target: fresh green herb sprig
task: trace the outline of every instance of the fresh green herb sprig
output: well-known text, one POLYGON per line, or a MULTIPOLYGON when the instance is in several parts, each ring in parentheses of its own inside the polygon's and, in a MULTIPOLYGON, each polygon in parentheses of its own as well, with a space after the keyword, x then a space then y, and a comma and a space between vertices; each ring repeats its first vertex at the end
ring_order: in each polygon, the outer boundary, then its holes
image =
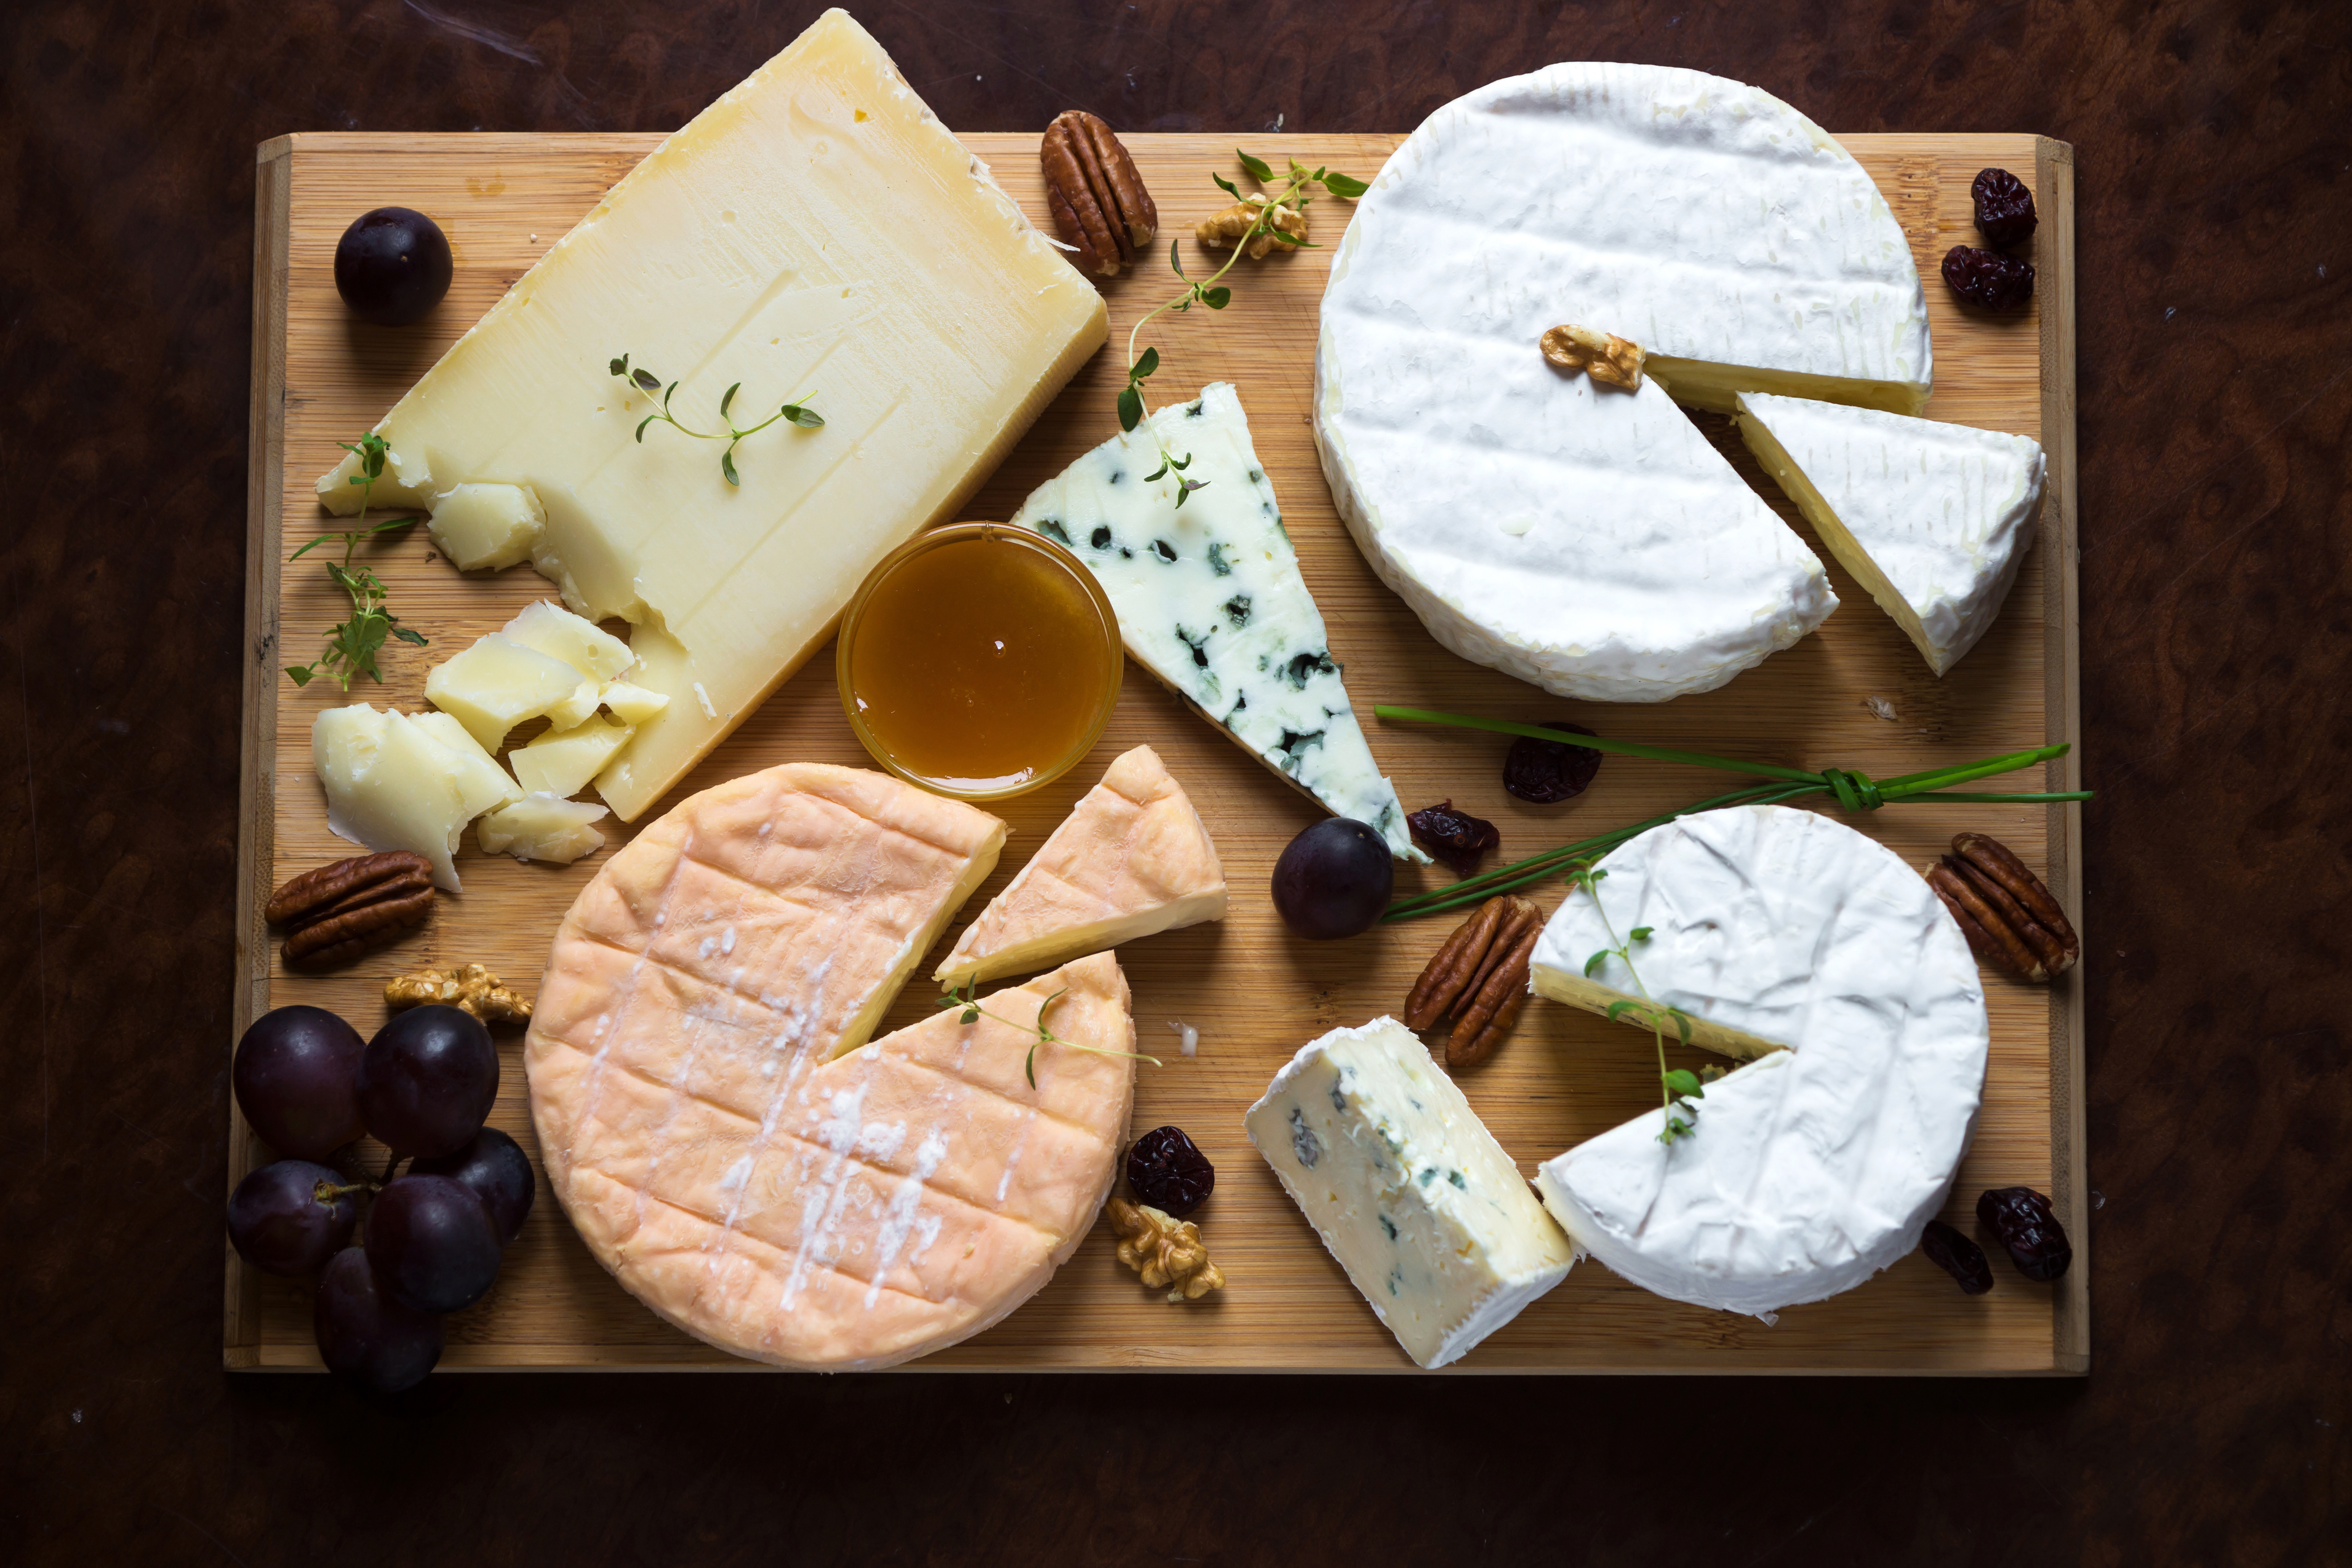
MULTIPOLYGON (((1243 257, 1247 247, 1262 234, 1290 248, 1319 248, 1275 226, 1275 214, 1283 208, 1301 213, 1314 198, 1314 187, 1349 200, 1361 195, 1370 186, 1353 177, 1320 167, 1311 171, 1291 159, 1288 177, 1276 194, 1265 197, 1252 227, 1235 241, 1225 262, 1207 279, 1194 279, 1184 272, 1178 240, 1171 240, 1171 266, 1185 290, 1141 317, 1129 331, 1126 383, 1115 400, 1121 430, 1132 433, 1148 416, 1144 384, 1160 365, 1157 347, 1146 346, 1138 353, 1137 340, 1143 327, 1161 314, 1188 312, 1195 303, 1221 311, 1232 301, 1232 288, 1222 281, 1243 257)), ((1277 176, 1265 161, 1238 149, 1236 154, 1245 170, 1265 187, 1274 188, 1277 176)), ((1155 436, 1162 464, 1146 480, 1152 483, 1171 471, 1181 474, 1192 462, 1192 454, 1175 458, 1155 436)), ((1210 482, 1181 478, 1175 504, 1180 510, 1192 492, 1210 482)), ((1212 181, 1238 200, 1244 195, 1233 183, 1213 172, 1212 181)))
POLYGON ((976 999, 977 977, 973 978, 958 992, 953 987, 936 1000, 939 1009, 961 1009, 958 1023, 968 1026, 983 1017, 1036 1036, 1024 1061, 1024 1075, 1033 1089, 1036 1087, 1034 1070, 1034 1058, 1039 1046, 1050 1043, 1098 1055, 1149 1062, 1155 1067, 1162 1065, 1157 1058, 1139 1053, 1118 1051, 1059 1037, 1045 1024, 1045 1012, 1068 991, 1066 987, 1054 993, 1040 1003, 1034 1024, 1022 1025, 983 1009, 976 999))
POLYGON ((420 647, 427 646, 427 638, 404 625, 386 608, 386 588, 370 569, 352 564, 357 547, 362 542, 425 520, 414 515, 367 524, 373 484, 383 477, 389 444, 377 433, 364 434, 357 443, 337 443, 359 459, 359 473, 349 477, 348 483, 362 489, 358 528, 319 535, 292 552, 289 564, 323 544, 340 542, 345 550, 342 561, 325 563, 331 580, 349 596, 351 616, 329 628, 322 655, 309 665, 284 667, 299 689, 320 674, 331 676, 346 693, 353 678, 362 674, 381 684, 377 658, 388 637, 420 647))
POLYGON ((1631 1013, 1653 1027, 1660 1075, 1664 1121, 1658 1141, 1670 1146, 1678 1139, 1692 1136, 1700 1110, 1694 1102, 1704 1098, 1704 1084, 1699 1073, 1667 1067, 1664 1046, 1664 1021, 1671 1017, 1684 1047, 1692 1042, 1692 1018, 1684 1009, 1657 1002, 1641 979, 1633 956, 1633 950, 1651 940, 1653 927, 1637 926, 1621 942, 1601 900, 1598 885, 1609 874, 1588 861, 1576 862, 1570 874, 1573 884, 1590 897, 1612 945, 1595 952, 1587 960, 1582 970, 1588 980, 1596 976, 1612 956, 1623 963, 1640 998, 1621 998, 1610 1005, 1604 1016, 1613 1023, 1631 1013))
MULTIPOLYGON (((1439 889, 1394 901, 1381 918, 1387 921, 1439 913, 1564 873, 1600 857, 1640 834, 1685 816, 1740 805, 1781 803, 1817 795, 1829 795, 1846 811, 1865 811, 1902 801, 2038 804, 2087 801, 2094 792, 1974 792, 1952 787, 2063 757, 2071 748, 2064 742, 1958 765, 1874 781, 1859 771, 1833 768, 1812 771, 1580 734, 1570 738, 1576 746, 1747 774, 1768 780, 1538 854, 1439 889)), ((1563 732, 1545 727, 1380 704, 1373 712, 1383 720, 1427 722, 1560 742, 1563 732)))
POLYGON ((740 478, 732 458, 739 442, 782 421, 804 428, 821 428, 826 421, 807 405, 808 398, 783 404, 778 413, 752 426, 738 428, 731 422, 731 403, 741 386, 740 382, 730 386, 720 400, 719 414, 727 427, 723 433, 699 431, 683 424, 670 411, 670 402, 681 382, 664 383, 660 377, 642 367, 631 369, 628 353, 610 361, 609 373, 649 397, 659 395, 659 405, 635 426, 635 440, 641 445, 646 427, 658 420, 686 435, 698 439, 726 441, 719 461, 723 475, 730 486, 740 486, 740 478))

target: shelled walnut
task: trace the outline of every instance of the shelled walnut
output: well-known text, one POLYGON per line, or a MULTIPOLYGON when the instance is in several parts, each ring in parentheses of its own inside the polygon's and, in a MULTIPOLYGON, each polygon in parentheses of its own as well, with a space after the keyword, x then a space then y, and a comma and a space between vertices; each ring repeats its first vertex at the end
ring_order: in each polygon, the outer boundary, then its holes
POLYGON ((1143 1286, 1167 1289, 1170 1303, 1194 1300, 1224 1286, 1224 1276, 1209 1259, 1196 1223, 1178 1220, 1160 1209, 1112 1196, 1107 1208, 1114 1229, 1122 1237, 1116 1252, 1120 1263, 1138 1271, 1143 1286))
POLYGON ((1455 1022, 1445 1050, 1448 1068, 1470 1068, 1484 1060, 1507 1034, 1526 1003, 1532 952, 1543 926, 1543 911, 1534 901, 1507 893, 1488 900, 1443 944, 1425 967, 1405 1002, 1404 1023, 1416 1030, 1426 1030, 1451 1014, 1455 1022))
POLYGON ((1064 241, 1076 248, 1078 264, 1087 272, 1115 277, 1152 244, 1157 235, 1157 210, 1127 150, 1102 119, 1075 109, 1060 114, 1048 126, 1040 149, 1049 211, 1064 241))
POLYGON ((1927 880, 1958 922, 1978 959, 2030 982, 2043 983, 2074 965, 2080 954, 2079 939, 2053 894, 2011 851, 1986 835, 1962 832, 1951 840, 1952 851, 1927 872, 1927 880))
POLYGON ((1546 359, 1557 368, 1567 373, 1587 372, 1595 382, 1632 392, 1639 389, 1645 357, 1643 350, 1627 339, 1575 325, 1558 325, 1543 332, 1539 345, 1546 359))
POLYGON ((503 984, 499 975, 478 963, 450 969, 427 968, 395 977, 384 985, 384 1001, 394 1009, 433 1004, 457 1006, 487 1025, 529 1023, 533 1006, 530 1000, 503 984))
POLYGON ((352 959, 386 945, 430 917, 434 898, 431 864, 422 856, 404 849, 348 858, 295 877, 276 889, 265 905, 265 921, 288 930, 280 952, 289 966, 321 967, 352 959))
MULTIPOLYGON (((1250 235, 1269 205, 1263 194, 1253 194, 1196 225, 1195 240, 1206 249, 1231 248, 1250 235)), ((1274 204, 1267 226, 1303 244, 1309 236, 1306 213, 1285 204, 1274 204)), ((1248 239, 1244 253, 1251 259, 1261 259, 1280 242, 1263 229, 1248 239)))

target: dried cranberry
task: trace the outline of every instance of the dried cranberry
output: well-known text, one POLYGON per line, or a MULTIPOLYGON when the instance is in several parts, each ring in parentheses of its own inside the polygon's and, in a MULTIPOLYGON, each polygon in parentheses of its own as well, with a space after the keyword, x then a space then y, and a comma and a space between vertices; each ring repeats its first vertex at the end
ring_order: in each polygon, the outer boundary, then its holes
MULTIPOLYGON (((1598 750, 1521 736, 1510 747, 1503 770, 1503 786, 1512 796, 1536 804, 1553 804, 1572 798, 1590 787, 1603 756, 1598 750)), ((1545 722, 1540 727, 1568 732, 1589 735, 1595 733, 1583 726, 1566 722, 1545 722)))
POLYGON ((1214 1168, 1184 1131, 1171 1124, 1150 1131, 1135 1141, 1128 1153, 1126 1166, 1129 1184, 1141 1202, 1180 1218, 1192 1213, 1211 1194, 1214 1184, 1214 1168))
POLYGON ((1977 1295, 1988 1292, 1995 1282, 1986 1255, 1973 1241, 1955 1228, 1940 1221, 1927 1221, 1920 1247, 1928 1258, 1953 1277, 1965 1295, 1977 1295))
POLYGON ((2048 1197, 2030 1188, 2021 1186, 1985 1191, 1977 1205, 1978 1220, 1994 1233, 2025 1278, 2044 1283, 2063 1276, 2071 1263, 2072 1248, 2048 1197))
POLYGON ((1971 188, 1976 225, 1992 246, 2007 247, 2021 244, 2033 235, 2038 223, 2032 195, 2016 176, 2002 168, 1985 168, 1976 176, 1971 188))
POLYGON ((1449 800, 1409 814, 1407 820, 1412 837, 1457 875, 1465 878, 1474 873, 1484 852, 1499 846, 1499 833, 1494 823, 1453 810, 1449 800))
POLYGON ((1947 255, 1941 266, 1945 280, 1962 300, 1993 310, 2011 311, 2022 309, 2032 297, 2035 269, 2029 263, 1981 248, 1956 245, 1947 255))

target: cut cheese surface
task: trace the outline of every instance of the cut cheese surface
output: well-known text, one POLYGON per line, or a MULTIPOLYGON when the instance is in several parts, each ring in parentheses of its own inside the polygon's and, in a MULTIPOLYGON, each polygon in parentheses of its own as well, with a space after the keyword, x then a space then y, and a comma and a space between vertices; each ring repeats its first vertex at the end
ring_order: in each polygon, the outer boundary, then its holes
POLYGON ((996 858, 1003 826, 989 815, 870 772, 791 764, 740 779, 687 799, 613 857, 564 918, 542 980, 525 1052, 533 1115, 551 1186, 592 1253, 650 1309, 689 1333, 751 1359, 821 1371, 885 1366, 951 1344, 991 1325, 1036 1291, 1080 1241, 1108 1189, 1131 1106, 1131 1060, 1039 1042, 1026 1026, 1056 990, 1046 1022, 1057 1036, 1115 1052, 1134 1048, 1126 983, 1112 957, 1099 953, 981 1002, 992 1016, 967 1026, 945 1012, 878 1040, 866 1037, 912 963, 996 858), (1024 1070, 1034 1046, 1034 1087, 1024 1070))
POLYGON ((1948 672, 1991 627, 2033 540, 2042 495, 2044 463, 2040 445, 2028 437, 1799 398, 1745 393, 1738 400, 1738 426, 1744 441, 1843 564, 1909 637, 1938 677, 1948 672))
MULTIPOLYGON (((916 96, 873 38, 836 9, 662 144, 512 288, 377 426, 392 448, 377 504, 428 503, 469 482, 528 486, 545 514, 530 558, 579 615, 633 622, 634 684, 671 698, 601 774, 597 787, 623 820, 635 820, 806 658, 871 566, 898 543, 954 511, 1107 332, 1104 303, 916 96), (668 406, 686 426, 719 429, 720 397, 740 383, 730 414, 748 426, 797 399, 824 416, 821 429, 778 423, 734 450, 740 486, 722 475, 715 446, 657 425, 634 439, 652 404, 608 369, 620 355, 677 384, 668 406)), ((329 510, 355 510, 361 495, 341 466, 318 485, 329 510)))
POLYGON ((1191 801, 1150 746, 1122 753, 1012 881, 963 932, 933 977, 950 987, 1038 969, 1155 933, 1224 916, 1227 888, 1213 843, 1191 801))
POLYGON ((1549 921, 1533 954, 1531 986, 1538 994, 1598 1012, 1646 994, 1692 1016, 1696 1043, 1751 1061, 1706 1088, 1689 1134, 1663 1144, 1660 1106, 1546 1163, 1536 1178, 1547 1205, 1580 1247, 1624 1278, 1671 1300, 1759 1314, 1841 1293, 1908 1253, 1942 1203, 1969 1142, 1984 1085, 1990 1032, 1979 973, 1959 929, 1923 879, 1893 852, 1832 818, 1784 806, 1753 805, 1696 814, 1641 835, 1601 859, 1598 894, 1573 889, 1549 921), (1608 952, 1646 927, 1633 950, 1638 974, 1608 952))

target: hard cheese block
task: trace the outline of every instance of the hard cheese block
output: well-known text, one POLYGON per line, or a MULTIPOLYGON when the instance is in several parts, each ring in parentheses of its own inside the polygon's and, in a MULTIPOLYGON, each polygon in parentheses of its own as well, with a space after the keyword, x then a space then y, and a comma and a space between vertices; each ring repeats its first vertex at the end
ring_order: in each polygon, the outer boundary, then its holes
MULTIPOLYGON (((545 520, 530 557, 580 615, 633 622, 634 682, 671 699, 598 777, 598 789, 624 820, 638 817, 823 642, 847 597, 882 554, 960 506, 1106 333, 1105 306, 905 83, 875 40, 843 12, 829 11, 784 51, 662 143, 510 290, 377 426, 392 450, 375 501, 424 505, 467 482, 527 486, 545 520), (746 427, 797 399, 823 415, 822 429, 778 423, 734 450, 739 486, 721 474, 718 446, 657 425, 634 437, 656 405, 608 372, 623 353, 679 384, 667 406, 695 430, 724 429, 719 404, 732 384, 731 419, 746 427)), ((320 480, 331 510, 355 510, 352 459, 320 480)))
POLYGON ((1696 1043, 1752 1061, 1706 1088, 1691 1133, 1665 1144, 1660 1106, 1544 1163, 1536 1178, 1546 1205, 1582 1248, 1633 1282, 1678 1301, 1759 1314, 1849 1289, 1912 1250, 1943 1201, 1973 1131, 1988 1061, 1990 1029, 1979 973, 1959 929, 1921 877, 1885 847, 1830 818, 1784 806, 1754 805, 1699 814, 1643 834, 1601 860, 1598 894, 1573 889, 1548 924, 1534 952, 1531 983, 1538 994, 1596 1011, 1646 995, 1692 1016, 1696 1043), (1621 957, 1592 959, 1646 927, 1630 971, 1621 957))
POLYGON ((2027 437, 1811 400, 1753 393, 1740 395, 1737 423, 1743 439, 1836 556, 1912 639, 1937 676, 1946 673, 1991 626, 2032 541, 2042 494, 2044 460, 2038 443, 2027 437))
POLYGON ((691 796, 614 856, 565 916, 542 980, 525 1053, 533 1115, 551 1185, 593 1254, 647 1306, 680 1328, 735 1353, 783 1365, 834 1371, 893 1364, 978 1333, 1033 1295, 1080 1241, 1108 1189, 1131 1106, 1131 1060, 1038 1041, 1028 1026, 1057 990, 1045 1021, 1056 1036, 1115 1053, 1134 1048, 1126 983, 1109 954, 1084 958, 1023 987, 981 998, 990 1016, 967 1026, 947 1012, 878 1040, 866 1037, 908 968, 994 861, 1003 828, 992 816, 870 772, 788 764, 691 796))
POLYGON ((1457 1360, 1565 1278, 1572 1260, 1570 1247, 1511 1161, 1416 1036, 1391 1017, 1335 1030, 1302 1048, 1245 1115, 1246 1133, 1367 1301, 1414 1363, 1428 1369, 1457 1360))
POLYGON ((1228 891, 1214 846, 1191 801, 1150 746, 1122 753, 1014 879, 963 932, 933 977, 950 986, 1038 969, 1158 932, 1224 917, 1228 891))
POLYGON ((1112 437, 1033 493, 1012 521, 1066 545, 1090 568, 1112 601, 1128 653, 1252 754, 1337 815, 1370 824, 1400 859, 1427 860, 1414 846, 1393 786, 1380 772, 1354 713, 1319 612, 1307 587, 1234 388, 1219 382, 1190 403, 1158 410, 1135 431, 1112 437), (1185 479, 1201 484, 1178 508, 1179 484, 1185 479), (1190 461, 1181 472, 1164 465, 1169 457, 1190 461))

